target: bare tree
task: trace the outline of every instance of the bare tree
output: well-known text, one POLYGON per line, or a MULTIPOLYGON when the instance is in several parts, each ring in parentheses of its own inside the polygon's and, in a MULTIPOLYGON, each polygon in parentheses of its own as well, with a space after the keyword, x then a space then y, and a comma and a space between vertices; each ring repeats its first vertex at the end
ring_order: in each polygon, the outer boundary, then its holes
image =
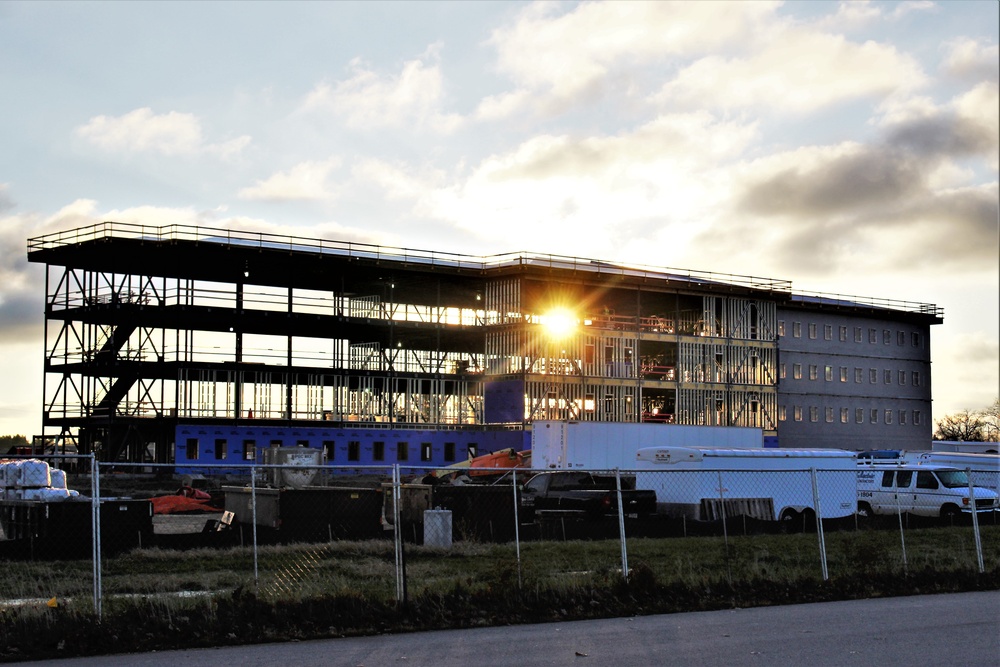
POLYGON ((979 412, 970 411, 966 409, 960 412, 942 417, 937 423, 937 430, 934 436, 936 440, 957 441, 984 441, 986 429, 983 419, 979 416, 979 412))
POLYGON ((983 423, 983 441, 996 442, 1000 441, 1000 398, 996 398, 992 405, 981 411, 977 414, 983 423))

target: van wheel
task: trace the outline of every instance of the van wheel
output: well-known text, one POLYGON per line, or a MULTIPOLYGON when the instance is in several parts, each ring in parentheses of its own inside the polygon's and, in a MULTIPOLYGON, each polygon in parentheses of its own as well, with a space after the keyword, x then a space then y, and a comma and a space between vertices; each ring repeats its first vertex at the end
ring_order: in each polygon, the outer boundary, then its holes
POLYGON ((961 512, 957 506, 949 504, 942 506, 940 513, 941 518, 950 525, 955 525, 957 519, 961 516, 961 512))
POLYGON ((866 502, 859 502, 858 504, 857 515, 861 518, 871 518, 873 515, 873 511, 870 505, 866 502))

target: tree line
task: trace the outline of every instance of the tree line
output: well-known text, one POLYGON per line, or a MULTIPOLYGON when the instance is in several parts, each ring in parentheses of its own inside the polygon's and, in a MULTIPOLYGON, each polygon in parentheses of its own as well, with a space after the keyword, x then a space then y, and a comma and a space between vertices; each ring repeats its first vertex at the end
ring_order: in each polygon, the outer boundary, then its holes
POLYGON ((24 435, 0 435, 0 454, 4 454, 17 447, 27 447, 30 443, 24 435))
POLYGON ((996 398, 991 406, 980 410, 965 410, 942 417, 937 423, 937 429, 934 435, 935 440, 978 442, 995 442, 1000 441, 1000 398, 996 398))

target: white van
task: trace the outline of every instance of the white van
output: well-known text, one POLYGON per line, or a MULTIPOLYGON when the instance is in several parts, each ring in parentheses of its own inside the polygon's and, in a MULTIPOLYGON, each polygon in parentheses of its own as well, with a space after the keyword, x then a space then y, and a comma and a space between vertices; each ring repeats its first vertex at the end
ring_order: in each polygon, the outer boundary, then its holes
POLYGON ((1000 455, 962 452, 916 451, 901 451, 900 460, 909 463, 930 464, 951 467, 968 472, 969 478, 975 486, 984 488, 1000 493, 1000 455))
MULTIPOLYGON (((920 516, 937 517, 952 517, 971 512, 973 504, 970 499, 969 479, 965 471, 946 466, 899 463, 859 463, 857 474, 858 511, 859 516, 883 515, 904 512, 920 516)), ((976 510, 980 512, 997 510, 999 497, 996 492, 974 486, 973 491, 976 510)))

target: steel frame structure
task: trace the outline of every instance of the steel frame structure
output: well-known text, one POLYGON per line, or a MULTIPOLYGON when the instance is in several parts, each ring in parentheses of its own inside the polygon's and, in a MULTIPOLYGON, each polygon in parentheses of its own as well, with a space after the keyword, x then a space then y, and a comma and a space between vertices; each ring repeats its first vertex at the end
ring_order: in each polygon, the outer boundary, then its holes
POLYGON ((104 223, 29 239, 28 260, 45 264, 45 337, 43 431, 46 438, 77 441, 80 451, 108 460, 169 462, 175 429, 179 423, 236 424, 250 421, 289 425, 323 422, 451 428, 527 428, 534 419, 678 423, 776 428, 776 305, 792 298, 789 281, 615 264, 578 258, 522 253, 482 257, 197 227, 104 223), (556 307, 571 313, 572 328, 560 338, 548 333, 547 323, 556 307))

